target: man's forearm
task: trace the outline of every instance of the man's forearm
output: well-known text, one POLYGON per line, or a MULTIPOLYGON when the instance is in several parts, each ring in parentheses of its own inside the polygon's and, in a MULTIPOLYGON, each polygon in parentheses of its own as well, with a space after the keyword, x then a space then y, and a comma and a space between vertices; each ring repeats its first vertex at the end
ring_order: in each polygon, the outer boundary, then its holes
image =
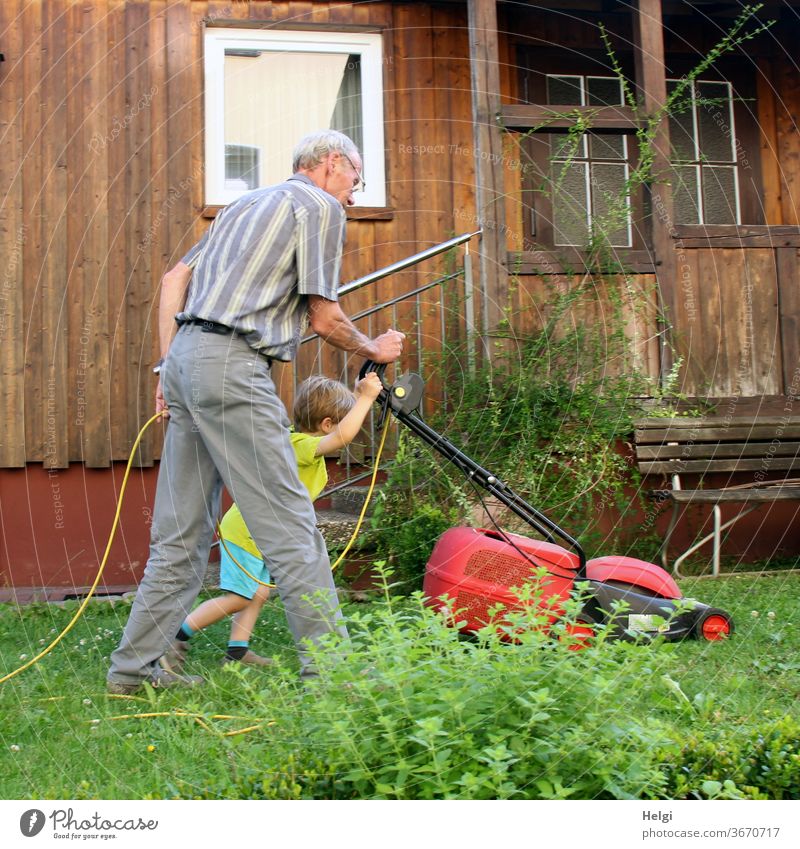
POLYGON ((162 357, 166 355, 177 329, 174 316, 181 311, 185 305, 189 282, 191 278, 191 269, 187 266, 180 263, 163 276, 159 309, 159 317, 158 321, 159 331, 160 353, 162 357))
POLYGON ((372 339, 361 333, 341 309, 337 302, 328 300, 320 296, 309 296, 309 316, 312 328, 323 340, 337 348, 360 355, 377 363, 389 363, 397 359, 402 354, 402 341, 405 337, 403 333, 390 329, 372 339))
POLYGON ((335 347, 350 353, 356 353, 369 359, 374 353, 375 346, 372 339, 360 332, 345 315, 331 319, 324 328, 317 332, 325 342, 335 347))

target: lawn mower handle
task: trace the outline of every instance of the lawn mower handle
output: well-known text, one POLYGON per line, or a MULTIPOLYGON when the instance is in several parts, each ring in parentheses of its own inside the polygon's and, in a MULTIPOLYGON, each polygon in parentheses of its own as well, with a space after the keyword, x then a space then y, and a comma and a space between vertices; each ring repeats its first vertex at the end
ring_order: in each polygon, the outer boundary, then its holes
POLYGON ((389 391, 391 387, 385 380, 384 376, 388 364, 378 364, 371 360, 365 360, 360 369, 358 375, 358 380, 362 380, 368 372, 372 371, 376 373, 380 379, 385 391, 389 391))
POLYGON ((556 544, 560 540, 577 554, 579 561, 576 579, 581 580, 586 578, 586 555, 579 543, 545 515, 528 503, 492 473, 481 466, 443 436, 426 424, 418 414, 424 383, 417 374, 404 374, 392 386, 385 381, 386 364, 378 364, 366 359, 359 372, 359 380, 372 370, 377 373, 384 388, 376 400, 383 410, 389 409, 394 417, 459 469, 471 480, 496 498, 550 542, 556 544))

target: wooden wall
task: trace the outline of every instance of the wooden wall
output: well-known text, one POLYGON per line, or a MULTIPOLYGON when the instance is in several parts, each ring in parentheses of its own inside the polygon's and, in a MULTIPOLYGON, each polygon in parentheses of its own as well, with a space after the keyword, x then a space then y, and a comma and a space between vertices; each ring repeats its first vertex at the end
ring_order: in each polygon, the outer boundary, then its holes
MULTIPOLYGON (((97 468, 127 457, 139 427, 151 415, 154 380, 148 367, 157 358, 155 330, 159 277, 202 233, 210 221, 203 217, 202 44, 204 18, 372 25, 384 32, 386 149, 391 217, 350 222, 344 279, 351 279, 475 226, 473 146, 466 7, 457 3, 246 2, 225 0, 5 0, 0 5, 0 136, 4 150, 0 163, 0 416, 0 467, 20 467, 31 461, 56 469, 78 460, 97 468)), ((800 205, 800 138, 795 121, 800 108, 800 83, 788 55, 775 51, 758 53, 761 164, 768 224, 797 224, 800 205)), ((691 280, 702 308, 712 309, 714 286, 726 304, 752 278, 764 296, 764 315, 787 336, 792 318, 784 309, 776 319, 766 303, 779 288, 774 270, 783 262, 785 282, 795 273, 787 255, 779 262, 758 251, 732 259, 695 255, 691 280)), ((594 24, 575 24, 576 12, 508 19, 501 5, 501 77, 506 103, 517 99, 516 42, 530 35, 576 49, 597 30, 594 24)), ((433 292, 421 305, 397 308, 399 327, 413 332, 403 366, 417 366, 421 349, 439 350, 443 342, 441 304, 433 292)), ((349 296, 344 306, 350 314, 427 281, 444 268, 443 259, 380 282, 373 289, 349 296)), ((507 163, 510 249, 520 246, 519 170, 511 138, 507 163)), ((515 292, 522 330, 532 325, 541 281, 524 277, 515 292)), ((325 346, 318 356, 313 347, 301 355, 300 369, 344 370, 342 356, 325 346)), ((653 369, 654 307, 636 335, 641 357, 653 369)), ((145 439, 139 460, 145 466, 158 457, 160 436, 154 428, 145 439)), ((772 391, 779 384, 771 370, 767 378, 741 383, 754 392, 772 391)), ((380 333, 395 315, 377 317, 370 329, 380 333)), ((717 389, 733 385, 716 365, 717 389)), ((692 353, 694 376, 708 373, 708 363, 696 364, 692 353)), ((782 288, 784 305, 794 296, 788 281, 782 288)), ((727 369, 738 357, 735 344, 726 356, 727 369)), ((434 395, 443 391, 434 374, 429 388, 434 395)), ((291 399, 291 380, 284 374, 287 401, 291 399)), ((752 374, 764 371, 759 359, 752 374)))
MULTIPOLYGON (((343 280, 354 278, 474 227, 472 138, 466 11, 462 6, 415 3, 242 2, 235 0, 5 0, 0 5, 0 31, 5 62, 0 65, 0 133, 4 154, 0 162, 0 248, 4 265, 0 296, 0 361, 3 422, 0 431, 0 467, 16 467, 35 461, 56 469, 76 460, 98 468, 127 457, 139 427, 152 414, 154 383, 149 367, 157 357, 155 325, 159 277, 202 233, 210 221, 203 217, 202 46, 204 18, 374 25, 384 32, 386 142, 391 218, 350 222, 343 280)), ((420 346, 441 346, 441 308, 433 295, 419 308, 398 309, 402 328, 414 331, 405 364, 416 364, 420 346)), ((344 307, 351 313, 417 285, 443 269, 444 261, 433 260, 418 269, 381 282, 372 291, 349 295, 344 307)), ((158 455, 160 435, 153 428, 143 442, 140 461, 147 466, 158 455)), ((322 368, 339 371, 341 356, 325 347, 322 368)), ((389 316, 373 322, 380 332, 389 316)))
MULTIPOLYGON (((800 77, 795 60, 779 50, 774 57, 759 59, 758 94, 758 113, 761 130, 760 147, 762 175, 764 190, 763 196, 768 224, 783 225, 800 225, 800 77)), ((800 27, 793 27, 795 45, 800 37, 800 27)))
MULTIPOLYGON (((741 228, 673 227, 673 246, 677 260, 678 310, 671 318, 672 341, 683 362, 676 390, 687 396, 753 398, 796 395, 800 382, 800 255, 800 124, 800 77, 792 51, 800 35, 800 26, 792 11, 771 6, 760 17, 777 21, 768 32, 747 43, 744 51, 726 66, 753 73, 753 97, 740 106, 753 114, 756 131, 740 134, 739 149, 752 165, 740 174, 755 187, 751 208, 756 207, 762 227, 744 218, 741 228)), ((515 40, 525 49, 572 51, 579 56, 590 55, 602 63, 605 50, 597 27, 601 20, 608 28, 618 56, 623 57, 631 51, 629 15, 605 11, 586 2, 587 13, 564 10, 535 11, 518 6, 506 6, 505 30, 520 34, 515 40)), ((523 254, 526 268, 536 267, 543 277, 522 274, 515 296, 519 303, 543 304, 544 289, 560 279, 551 269, 558 266, 558 252, 526 240, 523 218, 528 213, 522 184, 526 156, 518 134, 507 135, 507 245, 510 252, 523 254)), ((665 3, 665 46, 669 63, 687 70, 697 64, 729 28, 733 18, 692 13, 688 7, 665 3)), ((652 273, 633 273, 631 280, 639 295, 628 324, 632 358, 652 376, 658 375, 660 325, 657 321, 655 279, 652 273)), ((506 41, 505 102, 524 103, 514 61, 506 41)), ((573 311, 573 321, 602 321, 603 294, 573 311)), ((534 312, 521 310, 523 332, 537 322, 534 312)))
POLYGON ((676 343, 677 351, 684 360, 680 390, 689 395, 736 398, 797 395, 800 388, 800 338, 798 334, 798 316, 800 312, 800 266, 797 247, 774 248, 766 247, 679 248, 679 289, 676 343))

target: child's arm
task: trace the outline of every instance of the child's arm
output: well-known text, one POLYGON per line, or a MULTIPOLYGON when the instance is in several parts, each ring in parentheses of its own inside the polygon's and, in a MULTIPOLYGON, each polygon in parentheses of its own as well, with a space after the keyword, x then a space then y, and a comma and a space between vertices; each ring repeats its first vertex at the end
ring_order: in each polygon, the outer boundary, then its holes
POLYGON ((317 457, 334 453, 350 443, 359 432, 367 416, 372 405, 380 393, 382 386, 380 379, 375 372, 369 372, 355 387, 356 402, 348 414, 335 426, 333 431, 322 438, 318 444, 315 453, 317 457))

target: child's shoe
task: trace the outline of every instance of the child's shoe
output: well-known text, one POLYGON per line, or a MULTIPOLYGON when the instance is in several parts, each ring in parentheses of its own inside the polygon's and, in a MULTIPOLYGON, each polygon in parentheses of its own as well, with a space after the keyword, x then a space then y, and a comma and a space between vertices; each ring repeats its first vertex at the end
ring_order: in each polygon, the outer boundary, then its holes
POLYGON ((160 666, 165 670, 174 674, 181 674, 189 651, 189 641, 175 639, 171 646, 159 660, 160 666))

